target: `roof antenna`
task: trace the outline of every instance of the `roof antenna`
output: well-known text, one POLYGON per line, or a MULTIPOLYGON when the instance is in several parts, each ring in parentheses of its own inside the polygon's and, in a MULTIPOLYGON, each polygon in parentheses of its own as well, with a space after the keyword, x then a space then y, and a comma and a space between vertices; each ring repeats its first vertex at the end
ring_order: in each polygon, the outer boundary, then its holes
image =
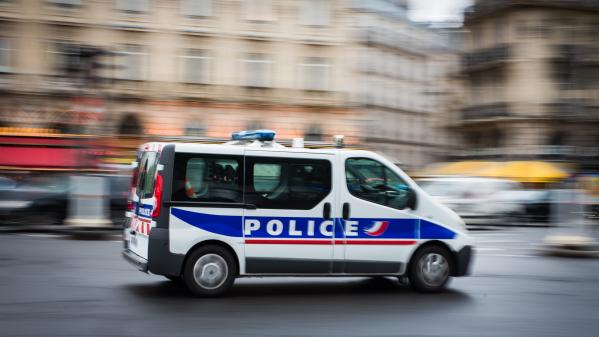
POLYGON ((344 135, 334 135, 333 140, 334 144, 336 148, 343 148, 344 146, 344 135))

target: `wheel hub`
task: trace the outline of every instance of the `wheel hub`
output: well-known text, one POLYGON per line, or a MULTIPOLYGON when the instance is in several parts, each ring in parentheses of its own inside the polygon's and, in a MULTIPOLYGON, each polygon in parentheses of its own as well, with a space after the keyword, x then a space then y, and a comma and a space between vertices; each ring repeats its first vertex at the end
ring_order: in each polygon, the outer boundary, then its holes
POLYGON ((449 274, 449 264, 443 255, 436 253, 429 253, 421 258, 419 262, 419 269, 423 280, 427 285, 435 287, 439 286, 443 284, 447 278, 449 274))
POLYGON ((220 255, 214 254, 206 254, 198 259, 195 264, 193 270, 194 281, 201 287, 205 289, 214 289, 219 287, 226 281, 228 274, 228 270, 226 262, 220 255))

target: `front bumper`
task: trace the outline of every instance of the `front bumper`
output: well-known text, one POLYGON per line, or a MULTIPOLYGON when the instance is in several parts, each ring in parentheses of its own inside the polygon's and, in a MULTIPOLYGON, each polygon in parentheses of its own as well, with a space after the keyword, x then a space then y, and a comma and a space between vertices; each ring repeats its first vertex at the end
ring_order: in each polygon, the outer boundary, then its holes
POLYGON ((129 250, 130 249, 127 249, 123 250, 122 254, 125 260, 132 264, 139 270, 143 272, 148 272, 148 267, 147 260, 129 250))
POLYGON ((455 253, 455 264, 453 276, 465 276, 470 274, 471 262, 473 258, 473 250, 471 246, 467 245, 455 253))

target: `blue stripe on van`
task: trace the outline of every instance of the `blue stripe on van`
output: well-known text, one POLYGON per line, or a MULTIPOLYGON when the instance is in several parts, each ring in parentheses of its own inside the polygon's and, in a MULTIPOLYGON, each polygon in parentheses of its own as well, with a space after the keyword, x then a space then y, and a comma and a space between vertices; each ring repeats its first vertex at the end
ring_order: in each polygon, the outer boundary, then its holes
MULTIPOLYGON (((441 239, 453 239, 456 235, 453 231, 428 221, 417 219, 386 219, 361 218, 352 220, 357 221, 355 236, 347 236, 348 239, 441 239), (377 232, 376 236, 369 234, 376 222, 389 222, 384 232, 377 232)), ((332 237, 320 231, 320 225, 325 221, 321 218, 293 217, 246 217, 245 220, 257 220, 260 224, 259 228, 251 232, 246 238, 306 238, 323 239, 332 237), (278 220, 282 222, 283 231, 278 235, 272 235, 267 232, 267 223, 272 220, 278 220), (302 233, 293 235, 290 231, 291 222, 294 222, 294 230, 302 233)), ((214 215, 194 212, 175 208, 171 208, 172 215, 193 226, 216 234, 234 237, 243 237, 242 216, 214 215)), ((342 219, 335 219, 335 238, 343 238, 342 219)), ((325 232, 332 228, 327 226, 325 232)))
POLYGON ((456 235, 453 231, 441 226, 425 220, 421 220, 420 225, 420 239, 454 239, 456 235))
POLYGON ((177 208, 171 208, 171 214, 183 221, 193 226, 216 234, 234 237, 243 237, 242 228, 242 216, 228 216, 199 213, 188 211, 177 208))

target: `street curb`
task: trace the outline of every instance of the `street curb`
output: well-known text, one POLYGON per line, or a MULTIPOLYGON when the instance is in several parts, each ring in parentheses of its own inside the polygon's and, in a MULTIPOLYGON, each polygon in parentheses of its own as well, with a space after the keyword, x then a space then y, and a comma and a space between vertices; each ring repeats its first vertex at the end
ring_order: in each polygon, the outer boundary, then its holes
POLYGON ((572 257, 582 257, 591 258, 599 256, 599 250, 583 250, 567 248, 563 248, 551 246, 547 246, 540 248, 541 252, 547 255, 553 256, 572 257))
POLYGON ((470 231, 479 231, 494 230, 498 230, 514 228, 549 228, 553 227, 552 225, 548 224, 527 224, 523 225, 466 225, 466 228, 470 231))
POLYGON ((81 228, 67 227, 63 225, 43 226, 44 225, 34 226, 24 226, 20 225, 18 226, 0 226, 0 233, 45 233, 68 234, 79 234, 83 233, 94 234, 111 234, 118 233, 123 229, 119 228, 81 228))
POLYGON ((599 255, 599 244, 591 237, 584 235, 549 235, 545 237, 544 242, 541 246, 541 248, 545 253, 553 255, 573 257, 593 257, 599 255))

